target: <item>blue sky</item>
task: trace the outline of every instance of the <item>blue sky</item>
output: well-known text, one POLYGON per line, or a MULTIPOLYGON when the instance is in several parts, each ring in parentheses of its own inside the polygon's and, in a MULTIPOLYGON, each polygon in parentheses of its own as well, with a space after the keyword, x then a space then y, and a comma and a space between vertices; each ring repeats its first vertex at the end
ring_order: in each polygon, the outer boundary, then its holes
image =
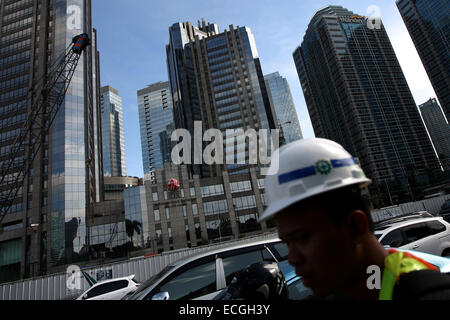
POLYGON ((127 175, 143 177, 137 101, 137 91, 152 83, 168 80, 165 49, 169 36, 168 29, 173 23, 189 21, 195 25, 203 18, 208 22, 217 23, 220 31, 229 30, 229 25, 238 26, 248 26, 254 35, 263 73, 267 74, 277 71, 288 80, 302 129, 305 138, 312 138, 314 134, 291 53, 300 45, 309 22, 316 11, 330 4, 341 5, 357 14, 368 16, 376 14, 370 6, 376 5, 391 41, 411 90, 417 104, 421 104, 431 97, 436 97, 396 6, 394 0, 357 0, 328 1, 292 0, 211 0, 207 1, 189 0, 92 0, 93 27, 97 29, 100 55, 101 86, 109 85, 117 89, 123 100, 125 141, 127 168, 127 175))

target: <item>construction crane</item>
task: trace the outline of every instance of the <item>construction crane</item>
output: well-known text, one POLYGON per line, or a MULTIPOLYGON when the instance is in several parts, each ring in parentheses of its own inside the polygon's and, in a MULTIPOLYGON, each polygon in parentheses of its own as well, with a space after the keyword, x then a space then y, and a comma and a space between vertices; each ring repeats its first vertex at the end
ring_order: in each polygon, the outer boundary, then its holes
POLYGON ((88 34, 84 33, 74 37, 71 44, 67 47, 62 55, 56 59, 55 63, 49 67, 45 76, 30 88, 28 95, 28 100, 31 105, 24 123, 16 137, 13 143, 9 145, 9 149, 7 153, 0 156, 0 234, 1 232, 1 223, 4 218, 10 211, 16 199, 20 197, 36 156, 43 143, 44 136, 48 133, 55 118, 63 102, 66 93, 82 53, 87 46, 91 44, 88 34))

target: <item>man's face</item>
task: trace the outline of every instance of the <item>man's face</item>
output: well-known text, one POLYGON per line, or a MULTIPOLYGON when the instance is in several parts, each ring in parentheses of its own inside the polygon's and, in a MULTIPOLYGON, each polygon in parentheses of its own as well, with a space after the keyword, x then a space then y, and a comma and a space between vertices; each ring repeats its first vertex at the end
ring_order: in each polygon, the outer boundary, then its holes
POLYGON ((278 227, 279 237, 287 243, 289 248, 289 263, 295 267, 297 274, 303 278, 304 285, 312 289, 315 295, 322 296, 341 291, 348 284, 355 269, 350 266, 355 265, 355 249, 351 237, 350 228, 345 224, 341 226, 336 225, 319 206, 311 204, 307 206, 292 206, 279 213, 275 217, 278 227))

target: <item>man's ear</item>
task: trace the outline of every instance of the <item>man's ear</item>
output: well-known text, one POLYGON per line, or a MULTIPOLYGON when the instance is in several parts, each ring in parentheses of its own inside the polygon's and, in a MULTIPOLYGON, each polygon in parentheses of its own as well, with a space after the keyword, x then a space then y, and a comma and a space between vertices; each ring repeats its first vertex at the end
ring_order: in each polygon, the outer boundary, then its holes
POLYGON ((360 210, 354 210, 348 214, 347 221, 347 225, 350 227, 352 236, 354 240, 354 241, 359 242, 362 238, 363 236, 368 234, 370 230, 369 225, 367 214, 360 210))

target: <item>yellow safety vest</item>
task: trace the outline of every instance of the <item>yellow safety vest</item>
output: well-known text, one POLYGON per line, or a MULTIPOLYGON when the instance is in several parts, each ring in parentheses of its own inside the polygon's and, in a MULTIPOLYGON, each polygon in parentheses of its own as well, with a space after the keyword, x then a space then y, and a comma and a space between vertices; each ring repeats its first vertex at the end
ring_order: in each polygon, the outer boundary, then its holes
POLYGON ((414 271, 429 269, 435 270, 439 271, 439 268, 407 252, 398 251, 393 249, 389 249, 390 254, 385 258, 385 261, 381 289, 379 293, 379 300, 392 300, 393 293, 395 284, 398 280, 402 274, 408 273, 414 271))

